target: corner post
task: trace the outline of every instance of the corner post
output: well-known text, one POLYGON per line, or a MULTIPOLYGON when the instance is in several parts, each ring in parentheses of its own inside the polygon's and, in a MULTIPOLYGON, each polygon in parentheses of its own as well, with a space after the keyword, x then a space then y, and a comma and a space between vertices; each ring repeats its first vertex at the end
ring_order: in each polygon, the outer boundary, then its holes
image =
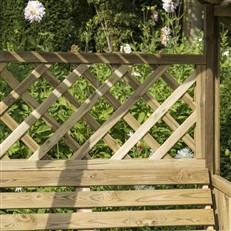
POLYGON ((220 170, 220 129, 219 106, 219 88, 220 84, 219 73, 219 58, 220 54, 219 49, 220 45, 219 26, 219 18, 214 16, 214 6, 211 4, 204 4, 204 35, 205 39, 204 44, 204 53, 206 56, 206 65, 205 88, 205 100, 204 123, 205 135, 204 139, 205 145, 204 151, 205 151, 206 164, 208 168, 212 174, 219 174, 220 170))

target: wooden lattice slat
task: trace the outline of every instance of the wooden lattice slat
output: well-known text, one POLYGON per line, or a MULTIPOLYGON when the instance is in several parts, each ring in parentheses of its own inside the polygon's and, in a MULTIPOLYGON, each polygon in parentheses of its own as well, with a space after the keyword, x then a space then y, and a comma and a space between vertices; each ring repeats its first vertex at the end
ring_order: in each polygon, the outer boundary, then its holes
POLYGON ((193 125, 196 121, 196 111, 194 111, 181 125, 172 135, 168 138, 154 154, 154 155, 151 156, 150 159, 159 159, 163 158, 166 154, 176 143, 193 125))
POLYGON ((120 78, 128 71, 130 67, 126 65, 123 65, 117 69, 105 82, 105 83, 98 88, 79 108, 79 109, 70 116, 62 126, 60 126, 58 130, 40 147, 33 155, 31 159, 35 159, 40 158, 46 154, 56 143, 56 142, 60 140, 64 134, 68 132, 72 126, 86 114, 94 105, 100 97, 102 97, 113 85, 120 78))
POLYGON ((196 74, 194 73, 184 81, 181 86, 179 86, 163 104, 150 116, 134 134, 134 135, 129 138, 127 142, 113 155, 112 159, 120 159, 122 158, 129 152, 130 148, 134 146, 147 132, 156 122, 163 117, 163 116, 176 101, 194 84, 196 80, 196 74))
POLYGON ((78 156, 84 156, 89 149, 93 147, 93 145, 97 143, 116 123, 118 121, 122 118, 135 103, 137 99, 145 93, 148 89, 168 68, 168 66, 160 66, 150 75, 148 79, 143 82, 133 93, 126 101, 126 102, 121 105, 106 122, 102 125, 100 129, 95 132, 81 147, 73 156, 72 158, 74 158, 78 156))
POLYGON ((88 66, 84 65, 79 65, 64 81, 55 89, 53 91, 48 98, 41 103, 19 126, 14 131, 14 132, 9 135, 0 145, 0 157, 4 155, 9 148, 22 136, 26 133, 29 128, 38 120, 57 99, 75 82, 77 78, 83 74, 88 68, 88 66))
MULTIPOLYGON (((18 87, 19 83, 10 72, 5 69, 2 72, 3 79, 14 89, 14 88, 18 87)), ((53 131, 57 130, 60 126, 60 124, 48 113, 44 113, 43 118, 47 125, 52 128, 53 131)), ((24 92, 21 97, 32 109, 38 108, 39 104, 36 99, 33 98, 28 92, 24 92)), ((1 118, 5 123, 12 131, 17 128, 18 124, 16 126, 16 122, 14 122, 13 118, 8 116, 7 113, 5 113, 1 118), (5 118, 6 116, 7 115, 8 120, 7 122, 5 118)), ((66 134, 63 138, 66 144, 74 150, 76 150, 81 146, 68 134, 66 134)), ((39 147, 39 146, 32 138, 28 138, 31 140, 24 140, 24 135, 21 140, 29 147, 32 152, 35 152, 39 147)), ((28 137, 28 134, 25 134, 25 137, 28 137)), ((43 74, 46 75, 46 72, 43 74)))
POLYGON ((46 65, 41 64, 31 72, 28 77, 19 84, 15 89, 11 91, 9 95, 5 97, 5 99, 1 102, 0 103, 0 115, 2 115, 17 99, 33 84, 37 79, 41 77, 41 76, 51 65, 46 64, 46 65))
MULTIPOLYGON (((174 131, 180 126, 178 122, 169 114, 171 113, 166 113, 162 118, 163 121, 174 131)), ((156 110, 160 105, 151 95, 150 93, 146 92, 143 96, 143 98, 147 103, 153 110, 156 110)), ((182 139, 188 146, 191 150, 195 151, 195 143, 191 136, 187 134, 185 134, 182 138, 182 139)), ((137 88, 139 85, 138 81, 136 79, 132 78, 130 74, 128 73, 125 77, 125 79, 133 89, 137 89, 137 88)), ((175 83, 174 85, 174 89, 180 85, 176 84, 172 77, 171 76, 171 81, 175 83)), ((170 77, 169 75, 166 71, 162 76, 163 79, 165 77, 163 76, 168 76, 169 79, 170 77)), ((155 147, 153 150, 156 151, 155 147)), ((186 96, 186 94, 182 96, 186 96)), ((158 146, 160 146, 159 144, 158 146)))
MULTIPOLYGON (((66 100, 70 104, 74 111, 78 110, 78 109, 81 105, 68 91, 64 93, 63 96, 66 100)), ((113 151, 117 151, 119 149, 120 145, 112 138, 110 134, 106 134, 103 138, 105 142, 113 151)), ((83 119, 95 130, 96 130, 100 128, 100 124, 87 112, 84 116, 83 114, 83 119)), ((56 87, 60 84, 59 80, 49 71, 47 71, 44 75, 45 79, 55 88, 56 87)), ((90 71, 86 71, 84 75, 87 76, 89 72, 90 71)), ((94 75, 91 75, 92 78, 94 78, 94 75)), ((74 149, 72 150, 77 151, 77 149, 74 149)))
MULTIPOLYGON (((131 113, 127 112, 124 116, 123 119, 128 125, 136 131, 141 125, 140 124, 134 117, 131 113)), ((143 137, 144 141, 154 150, 156 150, 160 146, 156 140, 148 133, 148 134, 143 137)), ((118 109, 120 106, 121 108, 121 103, 109 92, 107 92, 104 96, 110 104, 111 105, 116 109, 118 109)), ((97 79, 91 72, 87 71, 85 74, 85 76, 90 83, 97 89, 98 85, 98 83, 97 79)), ((125 75, 125 79, 128 74, 130 73, 126 73, 125 75)), ((117 148, 116 152, 118 150, 117 148)))

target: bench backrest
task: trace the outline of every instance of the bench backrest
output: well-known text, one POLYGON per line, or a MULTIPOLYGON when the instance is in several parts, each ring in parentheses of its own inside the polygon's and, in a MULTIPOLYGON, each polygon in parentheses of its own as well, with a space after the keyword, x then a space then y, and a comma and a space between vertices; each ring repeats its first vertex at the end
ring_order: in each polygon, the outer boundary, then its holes
POLYGON ((207 187, 201 187, 210 184, 208 170, 204 168, 199 160, 124 160, 120 161, 112 160, 40 161, 12 161, 1 161, 1 225, 0 230, 56 230, 79 229, 124 228, 128 230, 133 227, 146 227, 179 226, 179 231, 189 226, 196 229, 214 225, 214 217, 213 210, 207 206, 212 206, 211 190, 207 187), (16 187, 23 187, 22 192, 15 192, 16 187))

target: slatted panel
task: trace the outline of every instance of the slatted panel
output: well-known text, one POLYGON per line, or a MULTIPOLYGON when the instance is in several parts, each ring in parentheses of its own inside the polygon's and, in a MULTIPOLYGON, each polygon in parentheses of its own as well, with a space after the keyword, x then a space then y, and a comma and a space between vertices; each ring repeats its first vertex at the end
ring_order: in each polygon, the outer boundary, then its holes
POLYGON ((46 214, 10 215, 6 215, 2 216, 1 230, 22 230, 53 229, 51 230, 60 229, 84 229, 99 228, 136 227, 171 226, 194 225, 214 225, 213 211, 208 209, 209 210, 180 210, 172 211, 174 210, 144 211, 131 211, 109 212, 97 212, 83 213, 61 214, 46 214))
POLYGON ((0 196, 2 200, 2 209, 43 209, 52 209, 54 213, 48 213, 44 210, 42 214, 23 214, 1 215, 1 230, 45 230, 68 229, 86 229, 144 227, 175 226, 189 226, 214 225, 213 209, 204 209, 205 206, 212 205, 211 190, 198 187, 198 184, 206 185, 209 184, 209 179, 208 170, 203 167, 203 161, 197 160, 140 160, 140 166, 138 165, 139 160, 97 160, 55 161, 27 161, 23 167, 23 161, 13 161, 1 161, 10 164, 2 166, 1 187, 41 187, 53 186, 57 187, 64 186, 94 186, 95 191, 53 191, 45 192, 40 190, 36 192, 30 192, 30 189, 25 188, 25 192, 2 192, 0 196), (109 186, 111 185, 117 186, 124 185, 129 185, 130 189, 120 188, 117 190, 101 188, 97 186, 109 186), (55 213, 55 208, 73 208, 72 212, 55 213), (156 185, 156 189, 152 187, 145 190, 138 189, 133 186, 156 185), (195 188, 173 188, 179 184, 188 185, 193 184, 195 188), (94 212, 75 212, 76 209, 92 209, 94 212), (172 189, 162 188, 157 188, 161 185, 173 185, 172 189), (182 167, 183 162, 185 166, 194 165, 194 169, 186 168, 182 167), (152 209, 156 206, 162 206, 157 210, 152 209), (102 208, 104 212, 99 212, 102 208))

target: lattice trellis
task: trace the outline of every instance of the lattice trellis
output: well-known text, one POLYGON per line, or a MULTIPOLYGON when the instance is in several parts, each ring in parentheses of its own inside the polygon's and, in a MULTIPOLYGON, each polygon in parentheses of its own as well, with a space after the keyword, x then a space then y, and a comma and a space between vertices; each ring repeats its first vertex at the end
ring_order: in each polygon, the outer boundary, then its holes
POLYGON ((34 160, 41 159, 49 155, 49 151, 62 140, 68 146, 72 153, 70 157, 72 159, 92 158, 91 151, 98 142, 102 142, 104 146, 110 147, 112 153, 109 158, 116 159, 131 158, 130 152, 142 139, 147 147, 155 153, 148 158, 154 159, 169 158, 168 151, 181 139, 192 151, 196 152, 196 145, 193 137, 188 131, 194 127, 197 119, 196 110, 196 104, 193 97, 188 94, 188 90, 194 86, 197 79, 197 75, 196 71, 190 74, 185 79, 182 83, 178 83, 174 77, 169 73, 170 64, 182 63, 183 64, 204 64, 203 56, 186 56, 182 58, 171 56, 164 56, 129 54, 87 54, 59 53, 41 54, 33 52, 27 53, 20 53, 8 52, 0 65, 1 78, 12 88, 11 92, 4 95, 0 108, 1 121, 12 131, 3 141, 0 148, 1 154, 1 158, 8 158, 8 152, 13 145, 20 140, 29 148, 32 154, 29 159, 34 160), (72 108, 72 111, 67 119, 62 124, 48 111, 60 97, 72 108), (16 74, 11 72, 8 67, 7 61, 27 62, 32 64, 33 68, 26 77, 20 83, 16 74), (169 111, 176 102, 182 99, 188 106, 192 112, 181 124, 175 120, 169 111), (113 108, 110 112, 108 119, 102 123, 93 116, 91 109, 103 98, 113 108), (172 93, 160 104, 149 90, 160 79, 172 89, 172 93), (30 87, 42 78, 53 88, 45 99, 39 100, 30 93, 30 87), (85 121, 89 126, 92 131, 90 136, 84 142, 80 142, 71 134, 70 130, 81 120, 85 121), (51 128, 48 138, 39 145, 30 130, 37 121, 42 121, 51 128), (161 119, 172 131, 171 135, 160 145, 152 135, 151 130, 161 119), (111 134, 111 130, 117 123, 122 121, 127 124, 135 133, 126 139, 121 143, 111 134), (11 106, 17 104, 18 100, 23 100, 31 109, 31 113, 24 118, 23 122, 18 123, 10 112, 11 106), (90 92, 84 102, 80 102, 70 89, 78 82, 80 78, 88 83, 94 91, 90 92), (150 114, 145 121, 139 122, 137 118, 132 114, 131 109, 139 100, 146 103, 151 110, 150 114), (92 63, 105 63, 111 72, 105 81, 101 83, 98 79, 98 76, 92 70, 92 63), (132 89, 128 94, 123 102, 116 98, 113 93, 116 89, 111 90, 120 80, 132 89), (51 70, 55 63, 68 63, 72 64, 66 77, 60 80, 51 70), (150 74, 141 82, 134 75, 134 68, 136 64, 148 65, 150 74))

